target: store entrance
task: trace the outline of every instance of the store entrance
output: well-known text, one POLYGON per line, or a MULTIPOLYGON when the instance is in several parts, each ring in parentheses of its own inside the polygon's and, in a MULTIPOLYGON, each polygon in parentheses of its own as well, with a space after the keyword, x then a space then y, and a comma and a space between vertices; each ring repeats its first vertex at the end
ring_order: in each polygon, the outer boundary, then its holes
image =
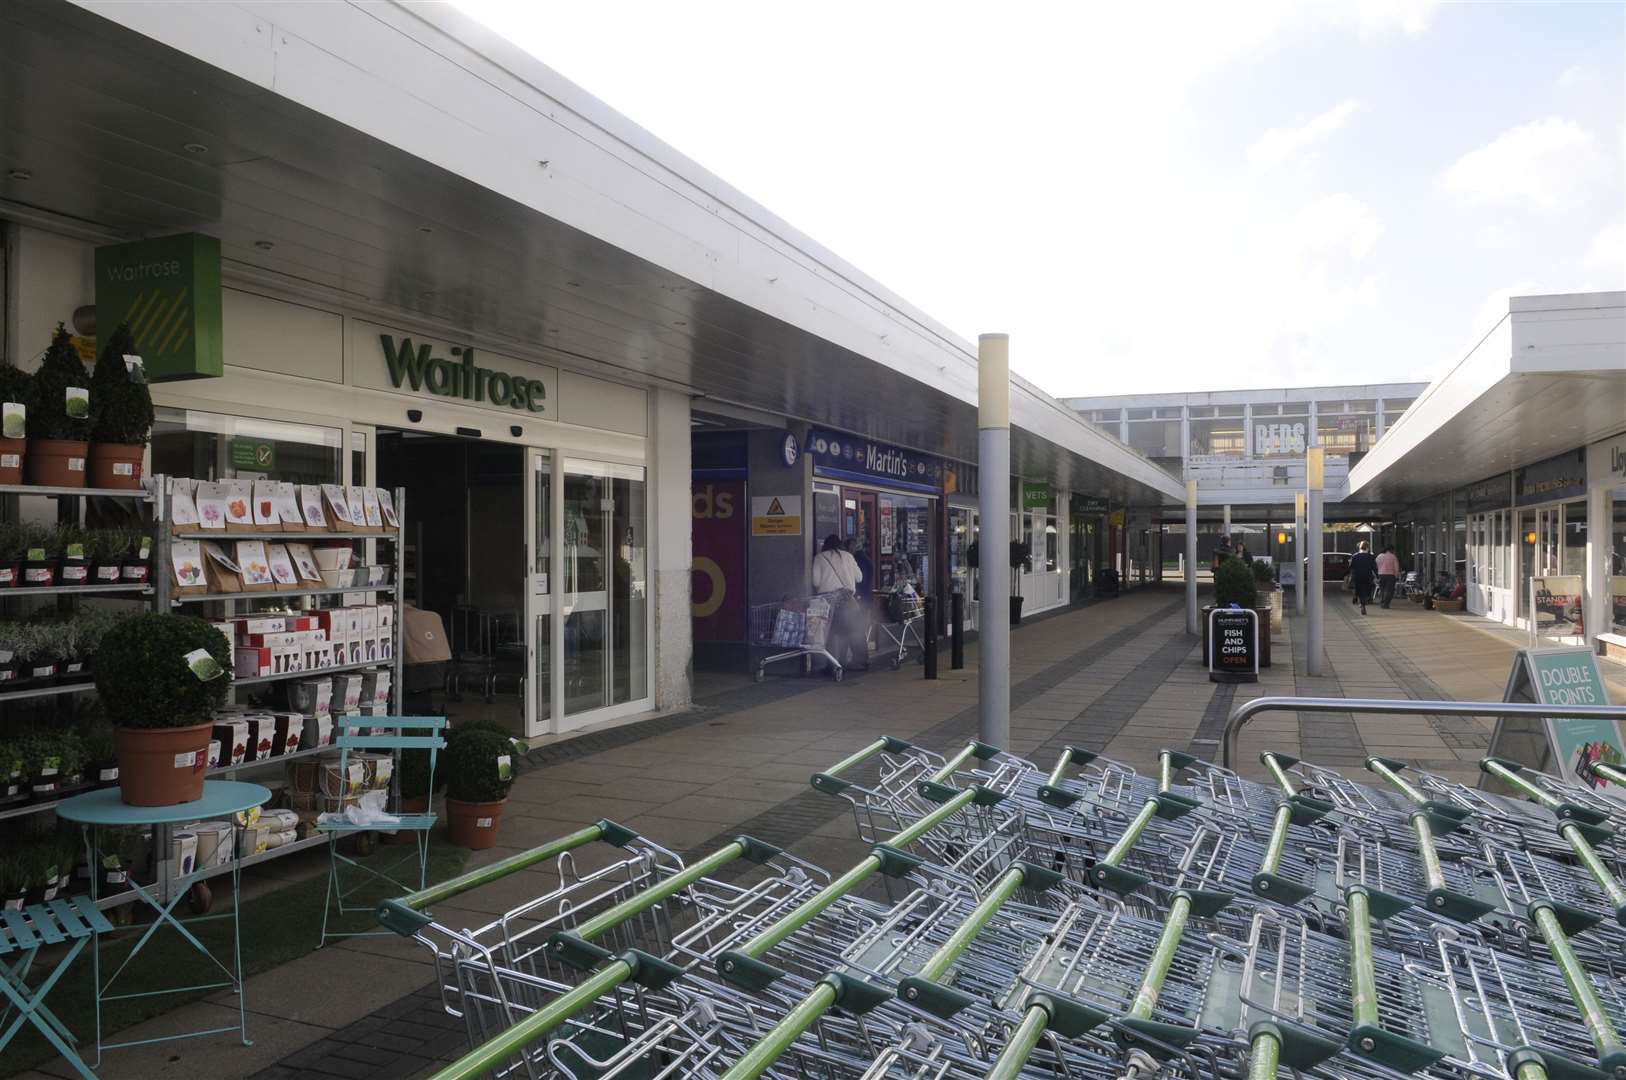
POLYGON ((445 682, 435 686, 434 672, 404 672, 405 688, 428 694, 432 708, 445 699, 445 711, 454 723, 480 718, 497 720, 521 736, 525 733, 529 667, 526 637, 527 581, 523 447, 423 432, 380 429, 376 432, 378 485, 406 489, 404 570, 402 580, 405 603, 440 615, 452 654, 445 682))

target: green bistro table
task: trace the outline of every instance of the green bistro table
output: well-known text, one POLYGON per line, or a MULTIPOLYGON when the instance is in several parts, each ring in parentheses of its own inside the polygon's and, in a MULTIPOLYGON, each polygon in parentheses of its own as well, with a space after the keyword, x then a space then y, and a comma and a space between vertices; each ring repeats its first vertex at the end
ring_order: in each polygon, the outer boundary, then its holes
POLYGON ((145 807, 124 804, 118 788, 107 788, 63 801, 55 808, 58 818, 82 824, 91 868, 92 902, 96 899, 101 875, 94 871, 102 865, 101 836, 105 827, 152 828, 154 843, 154 860, 159 870, 153 890, 131 880, 127 883, 138 899, 152 908, 156 915, 122 963, 103 982, 100 957, 101 934, 95 937, 92 950, 96 1013, 96 1059, 93 1067, 99 1067, 103 1050, 232 1032, 238 1032, 244 1045, 252 1045, 246 1030, 246 1011, 243 1000, 239 910, 240 861, 235 850, 237 830, 233 828, 233 857, 230 862, 231 912, 180 919, 173 912, 195 882, 217 868, 194 868, 193 873, 171 880, 171 831, 178 824, 226 817, 268 802, 272 793, 261 785, 232 781, 207 780, 200 800, 169 806, 145 807), (148 1039, 107 1043, 102 1040, 102 1007, 104 1002, 229 987, 237 994, 240 1021, 234 1026, 183 1032, 148 1039), (109 992, 162 926, 168 924, 193 948, 206 957, 227 977, 225 981, 122 994, 109 992), (191 924, 230 918, 233 931, 233 952, 229 968, 187 928, 191 924))

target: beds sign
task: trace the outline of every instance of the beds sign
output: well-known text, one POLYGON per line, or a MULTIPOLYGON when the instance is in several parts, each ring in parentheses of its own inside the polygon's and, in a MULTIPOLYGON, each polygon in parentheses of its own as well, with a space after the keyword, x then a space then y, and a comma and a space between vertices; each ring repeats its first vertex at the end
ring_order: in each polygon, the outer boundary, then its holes
POLYGON ((1257 682, 1259 669, 1258 616, 1254 610, 1242 608, 1214 608, 1209 611, 1209 666, 1210 680, 1216 682, 1257 682))
MULTIPOLYGON (((1551 715, 1537 719, 1507 718, 1498 721, 1491 741, 1490 756, 1503 758, 1625 800, 1626 790, 1591 775, 1588 768, 1594 762, 1619 765, 1626 760, 1626 743, 1615 720, 1551 715)), ((1518 650, 1504 694, 1504 701, 1555 705, 1605 706, 1610 704, 1595 654, 1587 647, 1518 650)), ((1495 791, 1497 785, 1481 783, 1495 791)))

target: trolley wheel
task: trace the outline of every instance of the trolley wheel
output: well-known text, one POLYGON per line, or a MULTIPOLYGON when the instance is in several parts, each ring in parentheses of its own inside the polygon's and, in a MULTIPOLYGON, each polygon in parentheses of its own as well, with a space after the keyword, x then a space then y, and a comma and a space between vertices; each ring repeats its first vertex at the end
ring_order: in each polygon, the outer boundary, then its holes
POLYGON ((765 679, 765 669, 760 665, 754 672, 753 680, 757 683, 762 683, 765 679))
POLYGON ((843 681, 845 672, 843 668, 839 667, 832 668, 832 673, 834 681, 839 682, 843 681))
POLYGON ((206 882, 197 882, 190 887, 188 895, 188 905, 192 913, 199 916, 207 914, 211 910, 213 897, 211 887, 206 882))
POLYGON ((900 670, 901 664, 901 658, 894 654, 890 659, 890 665, 893 671, 900 670))

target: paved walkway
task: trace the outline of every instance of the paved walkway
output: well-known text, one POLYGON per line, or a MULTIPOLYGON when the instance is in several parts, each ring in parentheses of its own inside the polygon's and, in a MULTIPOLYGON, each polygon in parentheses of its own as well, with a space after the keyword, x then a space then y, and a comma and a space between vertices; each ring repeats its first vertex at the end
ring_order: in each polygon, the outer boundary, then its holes
MULTIPOLYGON (((958 746, 976 730, 975 648, 964 672, 949 671, 945 654, 939 681, 923 681, 919 666, 854 675, 841 685, 822 678, 770 680, 762 685, 730 683, 689 712, 536 750, 514 788, 502 824, 502 847, 476 857, 476 865, 539 844, 601 817, 615 819, 688 856, 712 850, 744 831, 827 866, 844 867, 863 855, 844 802, 809 790, 808 775, 884 733, 940 749, 958 746)), ((1207 681, 1196 640, 1184 634, 1182 590, 1151 588, 1027 624, 1013 635, 1011 751, 1049 763, 1067 742, 1097 750, 1146 770, 1170 744, 1213 759, 1226 715, 1237 702, 1258 694, 1499 700, 1515 645, 1459 619, 1405 604, 1363 618, 1339 592, 1328 592, 1328 675, 1306 676, 1299 620, 1290 617, 1274 639, 1275 665, 1253 686, 1221 686, 1207 681)), ((113 1053, 102 1074, 110 1080, 163 1075, 351 1078, 412 1076, 464 1050, 462 1028, 443 1013, 428 953, 406 939, 376 938, 343 943, 251 979, 246 989, 254 1047, 210 1039, 113 1053)), ((1489 738, 1489 722, 1438 717, 1364 718, 1266 713, 1243 734, 1241 769, 1256 776, 1256 753, 1267 746, 1357 771, 1368 753, 1401 758, 1472 781, 1489 738)), ((554 874, 546 868, 521 872, 437 908, 439 918, 477 926, 554 886, 554 874)), ((185 1008, 199 1027, 233 1007, 224 996, 185 1008)), ((46 1070, 50 1076, 70 1077, 60 1060, 46 1070)))

